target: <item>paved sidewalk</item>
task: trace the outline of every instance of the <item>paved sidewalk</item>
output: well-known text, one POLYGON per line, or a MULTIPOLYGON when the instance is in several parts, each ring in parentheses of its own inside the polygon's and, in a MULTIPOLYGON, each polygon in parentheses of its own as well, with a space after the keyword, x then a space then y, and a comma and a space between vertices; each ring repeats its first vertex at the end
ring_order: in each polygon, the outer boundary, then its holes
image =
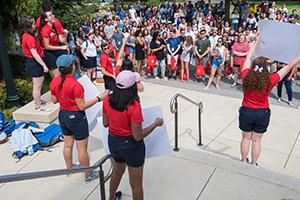
MULTIPOLYGON (((197 199, 210 200, 228 199, 232 200, 249 199, 267 200, 282 199, 300 199, 300 147, 299 134, 300 128, 298 121, 300 114, 299 109, 276 105, 271 105, 272 115, 268 133, 263 137, 262 152, 259 169, 239 162, 239 143, 241 136, 238 126, 238 109, 241 103, 241 99, 237 98, 174 87, 155 84, 144 81, 145 92, 141 93, 141 103, 143 107, 159 105, 164 109, 164 119, 168 129, 170 142, 174 147, 174 117, 169 110, 170 99, 177 93, 185 95, 196 101, 202 101, 204 105, 204 111, 202 117, 203 147, 198 147, 197 142, 198 138, 197 110, 195 106, 179 99, 179 152, 174 152, 169 156, 153 158, 146 161, 144 179, 145 199, 154 200, 192 200, 197 199)), ((0 185, 0 200, 22 200, 86 199, 90 200, 99 199, 99 182, 85 183, 82 174, 75 174, 69 177, 63 176, 5 184, 0 185)), ((0 145, 0 175, 64 168, 64 162, 62 154, 63 143, 59 143, 49 152, 38 152, 31 156, 24 157, 18 164, 11 156, 10 144, 0 145)), ((91 133, 89 147, 92 163, 96 162, 104 154, 99 131, 95 130, 91 133)), ((121 184, 120 188, 124 193, 124 199, 131 199, 130 189, 127 173, 121 184)), ((75 150, 74 160, 77 161, 77 155, 75 150)))

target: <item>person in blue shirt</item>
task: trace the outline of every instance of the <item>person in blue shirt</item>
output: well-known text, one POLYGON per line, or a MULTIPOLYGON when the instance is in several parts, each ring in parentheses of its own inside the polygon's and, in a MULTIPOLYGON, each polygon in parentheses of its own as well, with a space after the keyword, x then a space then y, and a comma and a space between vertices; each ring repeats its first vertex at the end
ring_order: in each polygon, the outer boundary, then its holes
POLYGON ((172 29, 171 34, 170 32, 170 37, 167 41, 167 61, 169 68, 169 75, 175 79, 176 79, 176 67, 178 59, 178 53, 181 47, 181 41, 179 37, 176 37, 176 29, 172 29), (171 59, 172 61, 174 57, 175 61, 175 68, 171 66, 171 59))

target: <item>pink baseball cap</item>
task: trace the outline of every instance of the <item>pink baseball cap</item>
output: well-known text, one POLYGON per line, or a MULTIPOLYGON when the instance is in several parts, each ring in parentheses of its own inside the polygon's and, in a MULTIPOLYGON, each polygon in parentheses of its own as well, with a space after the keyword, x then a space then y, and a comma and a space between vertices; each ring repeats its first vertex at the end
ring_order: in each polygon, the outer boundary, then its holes
POLYGON ((129 70, 124 70, 122 71, 121 71, 118 75, 116 79, 116 86, 121 89, 127 89, 131 87, 138 81, 139 81, 138 75, 133 72, 129 70))

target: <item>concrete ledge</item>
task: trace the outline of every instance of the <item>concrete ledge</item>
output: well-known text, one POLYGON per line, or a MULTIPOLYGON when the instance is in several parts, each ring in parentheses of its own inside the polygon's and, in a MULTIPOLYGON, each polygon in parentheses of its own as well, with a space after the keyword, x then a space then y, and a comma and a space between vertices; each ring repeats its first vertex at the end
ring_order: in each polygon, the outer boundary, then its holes
POLYGON ((51 111, 41 111, 35 110, 35 105, 33 101, 20 108, 13 113, 13 119, 17 121, 32 121, 42 123, 50 123, 54 121, 58 116, 59 106, 59 104, 55 104, 51 103, 50 91, 42 95, 42 99, 47 101, 48 102, 47 107, 51 109, 51 111))

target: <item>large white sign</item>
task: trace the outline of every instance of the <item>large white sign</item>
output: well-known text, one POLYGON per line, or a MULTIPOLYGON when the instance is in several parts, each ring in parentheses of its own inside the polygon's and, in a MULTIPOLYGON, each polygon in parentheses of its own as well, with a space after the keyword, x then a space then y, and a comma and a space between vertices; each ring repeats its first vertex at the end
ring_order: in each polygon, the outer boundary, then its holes
MULTIPOLYGON (((285 63, 289 63, 296 57, 300 55, 300 25, 292 24, 269 20, 261 20, 258 24, 260 35, 260 41, 257 48, 256 53, 257 56, 262 56, 270 58, 273 60, 279 61, 285 63)), ((300 65, 297 66, 300 67, 300 65)))
MULTIPOLYGON (((149 135, 144 139, 145 144, 146 148, 146 158, 159 156, 164 155, 168 155, 172 152, 168 137, 166 125, 164 123, 162 127, 158 127, 149 135)), ((142 110, 144 121, 142 124, 142 128, 144 128, 148 126, 158 117, 163 118, 163 113, 161 107, 156 106, 158 107, 143 108, 142 110)), ((106 153, 108 154, 110 153, 108 145, 108 129, 104 127, 102 121, 102 117, 98 117, 100 118, 97 118, 100 129, 103 146, 106 153)))
MULTIPOLYGON (((83 86, 84 90, 84 97, 85 101, 87 101, 94 98, 101 93, 99 91, 96 87, 86 75, 84 75, 78 79, 79 83, 83 86)), ((86 115, 89 127, 89 131, 92 131, 95 127, 97 123, 97 117, 102 116, 102 102, 98 102, 100 103, 97 103, 91 107, 85 110, 86 115)))

